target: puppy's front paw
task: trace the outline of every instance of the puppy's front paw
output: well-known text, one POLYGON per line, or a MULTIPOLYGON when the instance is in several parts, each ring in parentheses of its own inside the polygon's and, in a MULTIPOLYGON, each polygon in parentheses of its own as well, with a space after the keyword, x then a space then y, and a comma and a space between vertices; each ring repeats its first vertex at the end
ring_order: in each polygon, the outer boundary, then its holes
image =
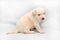
POLYGON ((41 34, 45 34, 45 32, 40 32, 41 34))
POLYGON ((43 31, 38 31, 42 34, 45 34, 45 32, 43 31))

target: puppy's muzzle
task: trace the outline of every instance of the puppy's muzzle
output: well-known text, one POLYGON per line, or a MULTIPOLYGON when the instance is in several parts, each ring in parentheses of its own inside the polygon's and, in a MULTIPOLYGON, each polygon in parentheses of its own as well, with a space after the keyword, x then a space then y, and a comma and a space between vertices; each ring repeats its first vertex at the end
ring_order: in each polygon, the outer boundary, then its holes
POLYGON ((45 18, 42 18, 43 21, 45 18))

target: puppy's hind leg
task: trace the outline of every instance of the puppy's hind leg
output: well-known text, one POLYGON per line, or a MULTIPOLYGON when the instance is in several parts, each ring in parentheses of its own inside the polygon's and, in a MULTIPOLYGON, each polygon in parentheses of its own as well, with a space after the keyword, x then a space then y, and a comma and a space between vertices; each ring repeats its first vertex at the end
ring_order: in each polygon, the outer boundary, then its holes
POLYGON ((30 31, 30 29, 28 28, 26 28, 23 33, 26 34, 33 34, 34 32, 35 31, 30 31))
POLYGON ((25 31, 24 34, 33 34, 35 32, 33 31, 25 31))

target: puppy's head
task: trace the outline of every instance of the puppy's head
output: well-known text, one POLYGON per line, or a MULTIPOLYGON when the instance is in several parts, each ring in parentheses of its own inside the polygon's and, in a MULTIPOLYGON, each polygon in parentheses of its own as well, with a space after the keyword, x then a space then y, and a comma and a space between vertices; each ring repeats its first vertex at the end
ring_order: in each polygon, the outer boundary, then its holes
POLYGON ((45 20, 45 10, 42 8, 38 8, 33 11, 33 16, 34 16, 39 20, 45 20))

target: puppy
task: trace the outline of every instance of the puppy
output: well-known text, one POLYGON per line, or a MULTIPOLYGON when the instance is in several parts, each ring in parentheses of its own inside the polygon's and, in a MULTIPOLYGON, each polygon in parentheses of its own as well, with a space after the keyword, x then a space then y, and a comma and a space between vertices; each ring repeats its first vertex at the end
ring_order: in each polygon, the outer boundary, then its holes
POLYGON ((37 8, 29 12, 23 16, 17 21, 16 26, 16 32, 10 32, 6 34, 11 34, 20 33, 31 34, 35 32, 30 30, 32 29, 35 28, 36 28, 37 31, 41 33, 44 33, 42 29, 39 24, 39 23, 45 19, 45 10, 42 8, 37 8))

